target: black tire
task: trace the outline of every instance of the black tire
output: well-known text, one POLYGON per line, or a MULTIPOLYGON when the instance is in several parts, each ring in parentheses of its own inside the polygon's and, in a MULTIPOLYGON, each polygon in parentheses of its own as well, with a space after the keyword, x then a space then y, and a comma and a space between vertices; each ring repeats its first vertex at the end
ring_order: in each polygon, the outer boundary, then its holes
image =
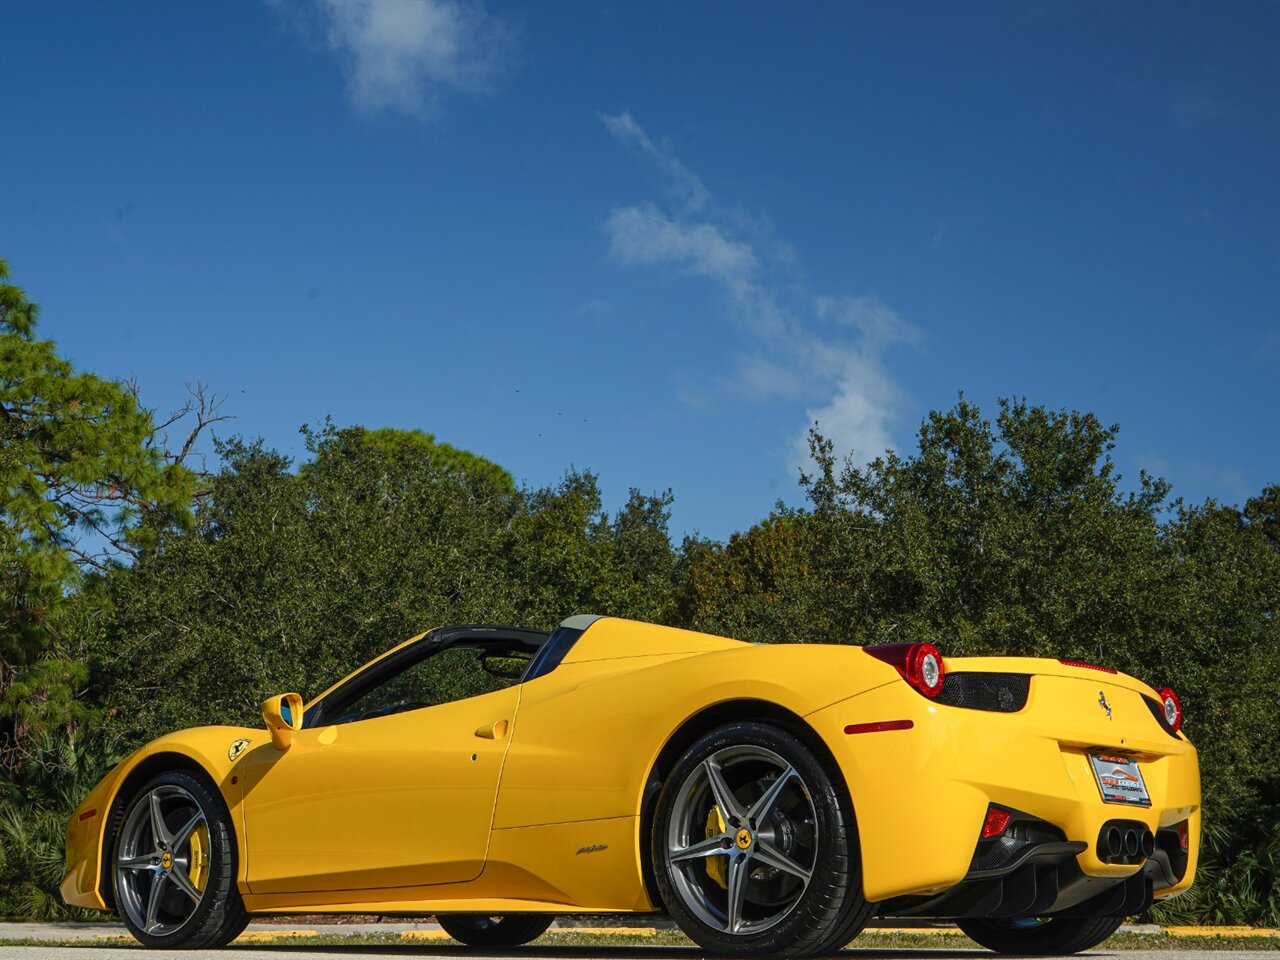
MULTIPOLYGON (((223 947, 237 937, 250 921, 236 884, 237 848, 231 818, 223 799, 205 778, 181 769, 155 775, 139 789, 124 808, 113 837, 111 857, 105 867, 110 870, 116 911, 132 935, 144 946, 187 949, 223 947), (146 867, 120 867, 122 858, 140 861, 151 851, 138 851, 139 833, 131 828, 135 817, 149 819, 152 796, 168 798, 160 801, 161 818, 169 831, 180 831, 185 822, 194 821, 193 808, 198 808, 204 819, 185 842, 172 843, 167 867, 146 867), (176 874, 181 871, 185 853, 187 883, 192 884, 193 861, 200 860, 199 899, 184 899, 176 874), (137 906, 144 905, 143 924, 149 915, 168 921, 149 932, 139 921, 137 906), (154 911, 149 911, 151 885, 161 883, 154 911)), ((163 845, 151 832, 157 847, 163 845)))
POLYGON ((1006 920, 965 918, 957 919, 956 923, 965 934, 981 945, 998 953, 1028 955, 1052 955, 1071 954, 1094 947, 1108 938, 1124 923, 1125 917, 1101 917, 1097 918, 1050 918, 1038 922, 1034 920, 1006 920))
POLYGON ((837 773, 827 769, 798 737, 765 722, 744 721, 717 728, 691 745, 665 780, 655 811, 650 845, 655 882, 663 904, 684 933, 713 955, 737 958, 801 957, 831 952, 851 940, 868 921, 873 907, 864 900, 855 817, 837 773), (705 819, 705 836, 698 834, 705 819))
POLYGON ((555 918, 551 915, 527 914, 498 915, 494 916, 478 914, 453 914, 437 916, 437 921, 449 936, 465 945, 484 948, 500 948, 524 945, 542 935, 550 926, 555 918))

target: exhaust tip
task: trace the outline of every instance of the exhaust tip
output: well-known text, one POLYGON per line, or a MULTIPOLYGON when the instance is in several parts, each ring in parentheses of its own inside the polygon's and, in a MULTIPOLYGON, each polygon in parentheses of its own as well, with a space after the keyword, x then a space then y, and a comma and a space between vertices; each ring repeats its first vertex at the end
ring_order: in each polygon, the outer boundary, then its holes
POLYGON ((1118 828, 1112 827, 1106 833, 1106 852, 1109 859, 1117 857, 1121 854, 1123 847, 1123 843, 1121 833, 1118 828))
POLYGON ((1155 839, 1153 833, 1149 830, 1144 830, 1141 839, 1141 851, 1144 858, 1152 858, 1155 848, 1155 839))
POLYGON ((1139 850, 1139 839, 1137 831, 1130 829, 1125 832, 1124 839, 1124 850, 1127 856, 1131 857, 1136 856, 1139 850))

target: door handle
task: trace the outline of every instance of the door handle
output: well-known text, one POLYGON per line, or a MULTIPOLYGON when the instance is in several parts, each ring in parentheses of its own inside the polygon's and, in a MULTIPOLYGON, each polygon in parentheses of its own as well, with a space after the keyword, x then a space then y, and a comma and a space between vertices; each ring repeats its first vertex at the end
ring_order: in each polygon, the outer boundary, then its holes
POLYGON ((490 725, 483 725, 475 731, 475 736, 484 739, 496 740, 505 737, 507 731, 508 723, 506 719, 496 721, 490 725))

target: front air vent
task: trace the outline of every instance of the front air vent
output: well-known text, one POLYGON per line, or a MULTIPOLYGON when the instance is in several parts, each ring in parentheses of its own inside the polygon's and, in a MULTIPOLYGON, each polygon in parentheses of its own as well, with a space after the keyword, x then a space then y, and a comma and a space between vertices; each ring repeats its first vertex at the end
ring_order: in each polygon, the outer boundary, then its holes
POLYGON ((1025 707, 1029 694, 1030 676, 1025 674, 974 672, 963 673, 949 672, 942 690, 934 702, 950 706, 994 712, 1011 713, 1019 711, 1025 707))

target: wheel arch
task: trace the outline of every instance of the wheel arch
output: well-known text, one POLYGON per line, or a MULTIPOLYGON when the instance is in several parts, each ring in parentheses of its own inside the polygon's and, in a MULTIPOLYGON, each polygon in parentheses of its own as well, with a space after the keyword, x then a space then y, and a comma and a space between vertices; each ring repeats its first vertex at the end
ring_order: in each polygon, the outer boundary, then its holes
MULTIPOLYGON (((215 796, 221 796, 222 792, 210 771, 194 757, 174 750, 145 755, 122 779, 109 804, 100 852, 98 879, 98 893, 107 908, 116 912, 110 860, 117 834, 127 806, 143 783, 159 773, 179 770, 190 773, 203 780, 215 796)), ((236 849, 239 850, 239 831, 236 827, 235 818, 230 817, 231 828, 236 838, 236 849)))
POLYGON ((703 735, 725 724, 746 721, 765 722, 776 726, 800 739, 827 770, 856 829, 856 816, 851 790, 831 750, 816 730, 799 715, 775 702, 752 698, 743 698, 714 703, 690 716, 671 733, 658 753, 646 776, 639 805, 638 840, 642 878, 650 902, 659 910, 665 909, 656 886, 650 840, 658 798, 667 776, 686 750, 703 735))

